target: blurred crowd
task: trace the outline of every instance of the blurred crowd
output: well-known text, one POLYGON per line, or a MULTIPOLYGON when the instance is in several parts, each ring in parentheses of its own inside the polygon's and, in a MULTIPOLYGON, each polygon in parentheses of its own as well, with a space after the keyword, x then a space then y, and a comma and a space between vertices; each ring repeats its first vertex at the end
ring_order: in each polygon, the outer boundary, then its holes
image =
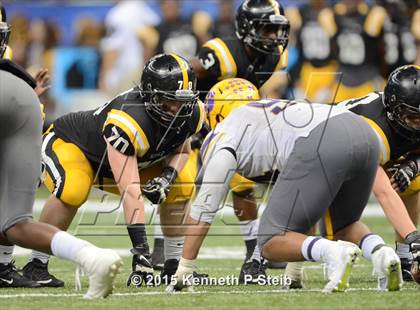
MULTIPOLYGON (((63 73, 57 70, 58 62, 62 61, 63 47, 60 43, 62 34, 58 25, 50 20, 29 18, 19 13, 8 16, 8 22, 13 26, 10 41, 14 61, 34 73, 41 68, 48 68, 52 76, 53 87, 56 80, 62 80, 66 90, 92 89, 110 98, 136 84, 140 77, 143 64, 154 54, 174 52, 188 58, 194 57, 202 44, 215 36, 235 38, 235 11, 239 2, 234 0, 215 0, 218 6, 217 19, 204 10, 196 10, 186 19, 181 11, 182 0, 162 0, 153 6, 147 1, 119 0, 115 1, 102 22, 83 13, 74 21, 75 33, 72 49, 76 48, 75 61, 69 64, 63 73), (90 56, 84 60, 76 59, 87 51, 90 56)), ((353 0, 329 1, 325 0, 285 1, 286 5, 280 0, 291 26, 289 45, 288 85, 283 88, 278 97, 305 97, 312 101, 338 101, 366 94, 373 90, 381 90, 385 79, 392 69, 406 63, 420 63, 419 43, 420 39, 420 0, 381 0, 373 1, 353 0)), ((58 115, 54 108, 63 103, 66 92, 51 92, 44 100, 49 122, 58 115)), ((67 110, 73 110, 78 105, 70 104, 67 110)))

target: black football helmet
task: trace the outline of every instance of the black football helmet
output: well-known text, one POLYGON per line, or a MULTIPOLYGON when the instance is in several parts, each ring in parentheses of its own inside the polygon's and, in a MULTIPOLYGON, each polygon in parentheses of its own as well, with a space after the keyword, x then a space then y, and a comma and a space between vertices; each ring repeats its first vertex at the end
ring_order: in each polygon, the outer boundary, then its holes
POLYGON ((0 4, 0 59, 4 57, 3 56, 7 48, 7 46, 9 39, 11 30, 11 26, 6 22, 6 15, 5 8, 0 4))
POLYGON ((407 65, 395 69, 389 76, 384 92, 383 101, 387 114, 388 121, 399 134, 408 139, 414 141, 420 141, 420 128, 414 127, 407 122, 411 116, 412 117, 420 118, 420 66, 411 65, 407 65))
POLYGON ((282 46, 284 51, 286 48, 288 43, 290 28, 289 22, 284 15, 284 11, 280 4, 275 0, 244 0, 237 10, 235 22, 236 35, 245 44, 258 51, 267 54, 278 53, 277 47, 282 46), (269 33, 273 33, 277 34, 275 38, 267 35, 269 33))
POLYGON ((182 126, 192 114, 194 106, 197 102, 199 93, 196 89, 196 76, 191 66, 187 60, 175 54, 159 54, 150 59, 145 65, 141 79, 140 87, 147 113, 157 122, 163 126, 172 129, 176 129, 182 126), (172 102, 181 104, 176 115, 170 112, 164 107, 172 102))

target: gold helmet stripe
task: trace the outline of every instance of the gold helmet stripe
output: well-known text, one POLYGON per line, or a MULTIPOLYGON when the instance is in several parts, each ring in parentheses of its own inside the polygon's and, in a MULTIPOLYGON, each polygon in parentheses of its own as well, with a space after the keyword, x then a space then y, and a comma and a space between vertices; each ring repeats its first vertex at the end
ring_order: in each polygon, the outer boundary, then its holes
POLYGON ((273 9, 275 13, 275 15, 280 15, 279 5, 277 1, 273 0, 269 0, 270 3, 273 8, 273 9))
POLYGON ((186 90, 190 89, 188 87, 189 82, 188 75, 187 67, 183 59, 182 59, 177 55, 173 53, 170 54, 170 55, 175 58, 175 59, 179 65, 180 66, 183 78, 183 82, 182 89, 186 90))

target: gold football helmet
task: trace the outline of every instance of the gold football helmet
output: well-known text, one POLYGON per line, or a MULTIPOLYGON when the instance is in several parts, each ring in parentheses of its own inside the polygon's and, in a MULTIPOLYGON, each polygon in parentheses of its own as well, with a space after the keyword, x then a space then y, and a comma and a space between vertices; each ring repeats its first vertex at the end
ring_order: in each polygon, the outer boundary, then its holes
POLYGON ((208 122, 211 129, 212 129, 220 122, 227 117, 230 112, 236 108, 250 102, 260 100, 260 96, 257 88, 250 82, 244 79, 238 78, 231 78, 220 81, 211 88, 206 97, 205 102, 207 113, 208 122))

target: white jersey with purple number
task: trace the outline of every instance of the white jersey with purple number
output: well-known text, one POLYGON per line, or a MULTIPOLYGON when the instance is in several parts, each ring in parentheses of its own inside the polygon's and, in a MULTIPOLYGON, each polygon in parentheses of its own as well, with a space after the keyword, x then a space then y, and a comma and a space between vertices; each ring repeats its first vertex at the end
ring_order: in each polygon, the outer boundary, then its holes
POLYGON ((306 102, 300 102, 285 100, 263 100, 256 102, 252 102, 236 109, 229 114, 227 118, 217 125, 213 131, 206 137, 201 151, 204 163, 216 152, 221 149, 229 149, 235 153, 238 166, 237 171, 246 177, 257 177, 274 170, 281 170, 288 158, 298 138, 307 137, 314 128, 322 122, 337 115, 350 112, 341 107, 322 104, 310 104, 306 102))

